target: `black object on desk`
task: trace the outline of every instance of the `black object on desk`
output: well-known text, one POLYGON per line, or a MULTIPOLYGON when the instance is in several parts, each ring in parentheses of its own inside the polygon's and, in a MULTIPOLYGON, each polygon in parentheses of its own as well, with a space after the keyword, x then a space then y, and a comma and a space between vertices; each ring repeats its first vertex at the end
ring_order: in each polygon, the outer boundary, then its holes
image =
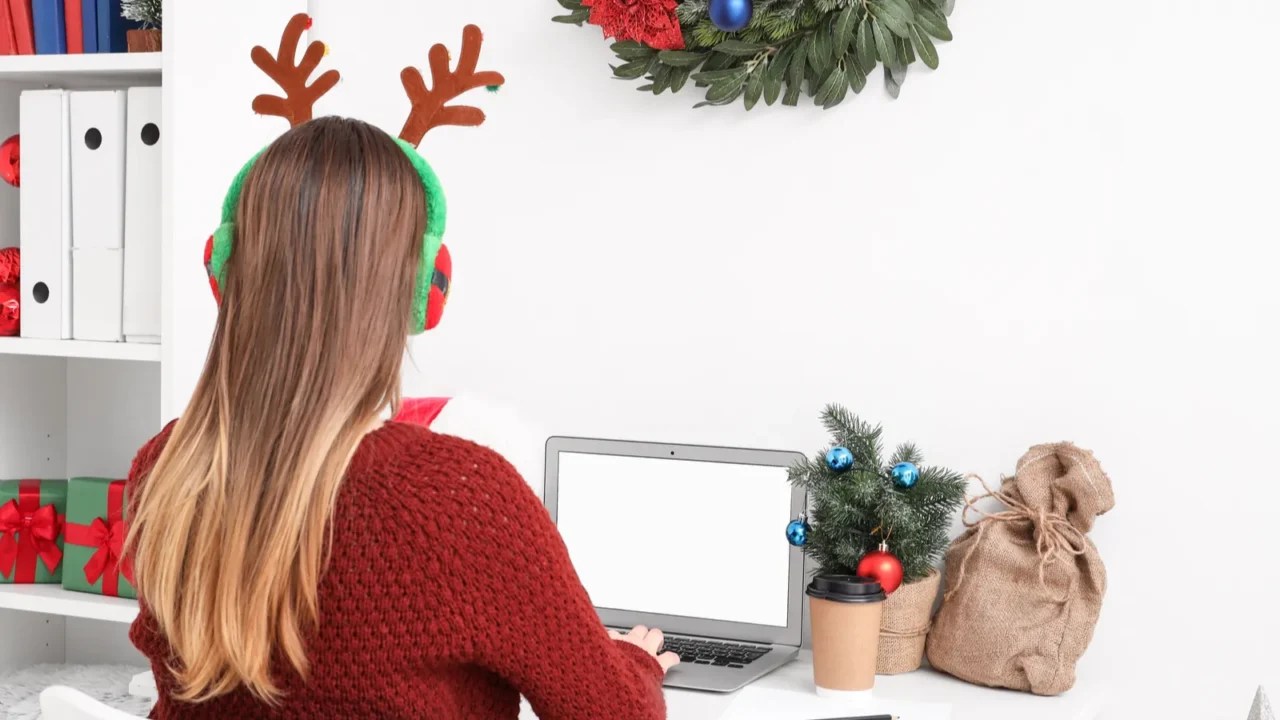
POLYGON ((856 716, 820 719, 818 720, 898 720, 896 716, 883 714, 879 715, 856 716))

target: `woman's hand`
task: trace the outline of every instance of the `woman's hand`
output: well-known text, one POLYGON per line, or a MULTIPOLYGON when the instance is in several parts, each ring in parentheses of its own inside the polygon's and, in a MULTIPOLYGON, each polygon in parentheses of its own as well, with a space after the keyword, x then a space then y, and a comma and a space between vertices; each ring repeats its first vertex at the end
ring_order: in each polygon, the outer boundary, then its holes
POLYGON ((637 626, 624 635, 611 629, 607 632, 613 640, 620 640, 634 645, 642 649, 655 658, 661 667, 664 674, 671 668, 679 664, 680 660, 679 656, 673 652, 658 653, 663 644, 663 634, 661 630, 647 628, 643 626, 637 626))

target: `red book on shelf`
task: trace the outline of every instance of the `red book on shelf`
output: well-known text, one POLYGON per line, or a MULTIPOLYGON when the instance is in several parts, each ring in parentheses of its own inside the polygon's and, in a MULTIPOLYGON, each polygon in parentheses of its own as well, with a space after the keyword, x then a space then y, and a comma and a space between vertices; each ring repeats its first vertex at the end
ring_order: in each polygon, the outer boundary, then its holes
POLYGON ((68 54, 84 54, 81 0, 64 0, 64 11, 66 30, 66 45, 68 54))
POLYGON ((8 3, 9 9, 9 17, 13 31, 16 50, 16 54, 27 55, 35 54, 31 7, 31 0, 0 0, 8 3))
POLYGON ((11 55, 16 54, 16 46, 14 38, 9 8, 7 2, 0 1, 0 56, 11 55))

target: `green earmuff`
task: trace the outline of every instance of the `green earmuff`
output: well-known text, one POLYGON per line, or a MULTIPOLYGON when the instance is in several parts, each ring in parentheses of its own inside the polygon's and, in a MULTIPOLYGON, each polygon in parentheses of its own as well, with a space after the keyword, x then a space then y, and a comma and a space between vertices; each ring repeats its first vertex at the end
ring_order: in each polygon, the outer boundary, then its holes
MULTIPOLYGON (((443 235, 446 227, 447 204, 441 183, 431 167, 412 144, 397 138, 396 140, 412 164, 424 187, 427 204, 427 230, 423 239, 423 251, 416 277, 410 334, 419 334, 434 326, 438 321, 447 297, 451 271, 451 261, 443 244, 443 235), (439 303, 441 307, 432 307, 433 303, 439 303)), ((221 301, 221 288, 225 283, 226 264, 233 249, 236 213, 245 180, 262 153, 261 150, 241 168, 227 192, 222 205, 221 224, 207 242, 204 259, 211 286, 216 300, 221 301)))

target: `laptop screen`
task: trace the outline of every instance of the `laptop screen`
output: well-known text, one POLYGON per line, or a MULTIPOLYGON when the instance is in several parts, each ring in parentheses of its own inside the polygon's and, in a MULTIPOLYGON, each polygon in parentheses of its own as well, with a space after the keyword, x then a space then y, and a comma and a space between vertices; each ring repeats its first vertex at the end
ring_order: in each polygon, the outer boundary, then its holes
POLYGON ((595 607, 779 627, 787 627, 790 549, 783 532, 790 519, 791 490, 785 467, 559 452, 557 524, 576 570, 595 607))

